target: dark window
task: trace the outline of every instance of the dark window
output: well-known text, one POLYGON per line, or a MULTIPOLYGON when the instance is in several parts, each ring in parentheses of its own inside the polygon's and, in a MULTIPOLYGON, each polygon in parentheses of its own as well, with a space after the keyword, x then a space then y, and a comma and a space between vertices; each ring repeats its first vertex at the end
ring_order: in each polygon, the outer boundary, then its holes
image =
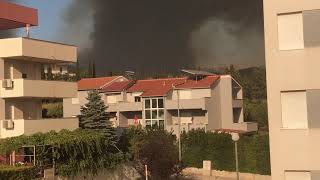
POLYGON ((145 100, 145 107, 146 109, 150 108, 150 99, 146 99, 148 100, 145 100))
POLYGON ((158 108, 164 108, 164 100, 162 99, 158 99, 158 108))
POLYGON ((23 79, 26 79, 27 78, 27 74, 23 73, 22 76, 23 79))
POLYGON ((141 102, 141 97, 137 97, 136 95, 135 100, 135 102, 141 102))

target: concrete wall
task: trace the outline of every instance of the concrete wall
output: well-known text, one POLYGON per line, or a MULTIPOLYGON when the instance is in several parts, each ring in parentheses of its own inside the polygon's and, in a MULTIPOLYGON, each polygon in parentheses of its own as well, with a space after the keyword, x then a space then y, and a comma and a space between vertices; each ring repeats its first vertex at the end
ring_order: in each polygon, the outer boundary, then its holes
POLYGON ((77 47, 57 43, 38 40, 25 38, 11 38, 7 39, 0 39, 0 57, 5 58, 12 57, 16 57, 20 60, 23 60, 30 61, 30 59, 24 57, 32 57, 34 61, 43 62, 47 62, 49 61, 58 63, 61 62, 77 62, 77 47))
MULTIPOLYGON (((192 179, 199 180, 216 180, 220 179, 222 180, 226 179, 227 180, 236 179, 236 173, 234 172, 221 171, 211 170, 210 174, 209 174, 202 169, 194 168, 185 168, 183 171, 183 175, 184 175, 187 177, 191 177, 192 179)), ((238 177, 242 180, 271 180, 271 177, 269 176, 256 174, 246 173, 240 173, 240 177, 238 177)))
MULTIPOLYGON (((14 85, 13 88, 4 88, 0 87, 1 94, 2 98, 10 98, 25 97, 46 98, 67 98, 74 97, 76 96, 77 84, 72 82, 52 81, 33 80, 19 79, 14 79, 13 81, 14 85)), ((2 81, 0 80, 1 85, 2 85, 2 81)))
POLYGON ((23 79, 22 74, 26 74, 27 76, 26 80, 27 79, 36 80, 40 80, 41 78, 41 64, 36 62, 26 62, 14 60, 5 60, 5 70, 4 68, 5 74, 5 79, 23 79))
POLYGON ((12 105, 14 108, 14 115, 13 119, 38 119, 42 118, 42 101, 39 99, 11 99, 5 101, 5 119, 10 119, 12 118, 11 113, 12 110, 11 109, 12 105))
MULTIPOLYGON (((273 180, 285 180, 285 171, 320 171, 320 146, 318 143, 320 136, 320 129, 316 128, 298 129, 282 129, 282 115, 281 92, 286 91, 297 91, 315 89, 320 89, 319 78, 318 80, 320 63, 319 59, 320 55, 319 43, 315 46, 312 41, 313 47, 307 47, 308 43, 304 39, 304 47, 296 48, 295 44, 300 42, 285 42, 295 48, 289 48, 285 51, 281 50, 280 46, 281 40, 278 27, 280 23, 277 16, 283 14, 291 14, 297 12, 305 13, 305 11, 320 9, 320 1, 314 0, 305 1, 295 0, 264 0, 265 37, 267 81, 268 99, 268 108, 271 154, 271 167, 273 180)), ((292 32, 301 33, 301 30, 296 32, 296 29, 303 28, 302 32, 313 36, 315 40, 319 39, 319 31, 312 33, 312 31, 319 28, 319 23, 312 23, 312 26, 302 26, 298 25, 293 27, 287 26, 285 32, 290 34, 292 32)), ((313 16, 315 22, 320 22, 319 16, 313 16)), ((302 24, 309 23, 303 19, 302 24)), ((293 34, 292 36, 301 36, 301 34, 293 34)), ((308 37, 306 40, 312 38, 308 37)))
MULTIPOLYGON (((4 120, 5 118, 5 103, 4 99, 1 98, 1 92, 0 94, 0 120, 4 120)), ((4 61, 1 57, 0 60, 0 81, 4 79, 4 61)), ((0 85, 2 85, 1 83, 0 85)))
POLYGON ((40 132, 44 132, 43 133, 51 131, 60 131, 63 129, 74 130, 78 128, 78 124, 79 124, 78 118, 67 118, 63 119, 46 119, 32 120, 28 120, 18 119, 14 120, 14 129, 7 129, 3 127, 3 121, 0 121, 0 137, 3 138, 18 136, 25 134, 25 135, 29 135, 40 132))

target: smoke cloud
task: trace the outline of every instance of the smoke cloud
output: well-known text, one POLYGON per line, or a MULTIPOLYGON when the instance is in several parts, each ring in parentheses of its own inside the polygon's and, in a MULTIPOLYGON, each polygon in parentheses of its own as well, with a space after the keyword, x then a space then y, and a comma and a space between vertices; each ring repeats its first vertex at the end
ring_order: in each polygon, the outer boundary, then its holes
POLYGON ((128 70, 150 72, 175 72, 182 67, 209 66, 220 64, 243 64, 260 65, 264 64, 263 15, 262 0, 164 0, 74 0, 70 7, 66 9, 65 19, 68 30, 63 31, 66 39, 76 39, 78 44, 82 47, 80 51, 80 60, 83 62, 94 59, 96 63, 99 74, 105 74, 110 71, 117 72, 128 70))

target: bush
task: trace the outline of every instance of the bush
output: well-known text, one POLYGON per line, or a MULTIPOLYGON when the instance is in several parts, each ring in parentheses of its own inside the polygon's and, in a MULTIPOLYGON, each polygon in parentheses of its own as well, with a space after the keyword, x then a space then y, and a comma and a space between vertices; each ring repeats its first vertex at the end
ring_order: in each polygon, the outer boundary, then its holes
POLYGON ((168 179, 172 175, 179 173, 178 166, 179 162, 178 157, 178 152, 177 147, 175 143, 175 137, 171 134, 164 130, 154 129, 148 130, 144 130, 140 129, 136 130, 133 129, 127 134, 132 135, 130 139, 130 151, 133 157, 133 161, 136 169, 143 177, 144 175, 144 165, 147 165, 152 179, 157 179, 161 180, 164 179, 168 179))
POLYGON ((43 112, 44 112, 43 114, 44 118, 62 118, 63 116, 63 106, 61 102, 57 102, 59 103, 53 103, 43 104, 43 112))
POLYGON ((35 179, 39 172, 37 168, 32 166, 18 166, 20 167, 12 166, 0 166, 0 179, 7 180, 30 180, 35 179))
MULTIPOLYGON (((183 147, 182 155, 183 161, 186 166, 192 167, 196 167, 201 168, 203 160, 212 160, 213 168, 218 170, 235 171, 234 143, 231 138, 229 134, 222 133, 218 133, 206 132, 199 130, 196 131, 192 131, 187 134, 183 134, 182 139, 182 149, 183 147)), ((242 135, 238 144, 239 161, 239 165, 240 171, 259 174, 270 175, 270 167, 269 146, 269 142, 268 135, 242 135)))
POLYGON ((37 155, 36 159, 37 165, 47 166, 51 164, 53 158, 55 159, 56 173, 64 177, 72 177, 83 174, 83 173, 94 176, 100 171, 107 169, 113 168, 120 164, 124 161, 124 157, 122 153, 117 150, 105 135, 93 130, 79 130, 81 129, 73 131, 63 130, 58 133, 53 131, 48 133, 40 133, 29 136, 22 136, 4 139, 1 139, 0 144, 0 154, 7 154, 13 151, 18 151, 22 146, 31 145, 35 145, 37 148, 37 155))

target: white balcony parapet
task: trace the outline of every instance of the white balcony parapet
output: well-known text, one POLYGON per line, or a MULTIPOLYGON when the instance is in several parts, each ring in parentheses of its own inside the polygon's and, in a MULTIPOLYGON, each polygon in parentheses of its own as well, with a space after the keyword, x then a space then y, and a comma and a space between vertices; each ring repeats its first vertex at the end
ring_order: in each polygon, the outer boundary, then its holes
POLYGON ((41 62, 50 63, 75 63, 77 60, 77 47, 69 45, 52 42, 45 41, 27 38, 9 38, 7 39, 0 39, 0 58, 11 58, 17 60, 21 60, 41 62))
POLYGON ((115 104, 108 104, 107 112, 123 112, 138 111, 142 111, 142 102, 119 102, 115 104))
MULTIPOLYGON (((199 99, 180 99, 179 102, 179 108, 182 109, 198 109, 207 110, 207 99, 205 98, 201 98, 199 99)), ((166 108, 169 110, 173 110, 178 109, 178 100, 167 100, 165 101, 166 105, 166 108)))
POLYGON ((227 129, 231 129, 247 132, 254 132, 258 130, 258 124, 254 122, 242 122, 240 123, 234 123, 227 129))
POLYGON ((3 98, 30 97, 49 98, 71 98, 76 96, 77 84, 73 82, 53 81, 34 80, 20 79, 14 79, 13 82, 13 86, 11 87, 4 87, 3 85, 3 81, 0 81, 0 97, 3 98))
POLYGON ((51 131, 56 131, 58 132, 64 129, 70 130, 74 130, 78 128, 79 122, 78 118, 63 118, 59 119, 48 119, 30 120, 26 120, 22 119, 18 120, 13 120, 13 128, 11 128, 5 127, 6 121, 11 121, 9 120, 1 120, 0 123, 1 131, 0 137, 3 138, 13 137, 23 135, 29 135, 41 132, 44 133, 51 131))

